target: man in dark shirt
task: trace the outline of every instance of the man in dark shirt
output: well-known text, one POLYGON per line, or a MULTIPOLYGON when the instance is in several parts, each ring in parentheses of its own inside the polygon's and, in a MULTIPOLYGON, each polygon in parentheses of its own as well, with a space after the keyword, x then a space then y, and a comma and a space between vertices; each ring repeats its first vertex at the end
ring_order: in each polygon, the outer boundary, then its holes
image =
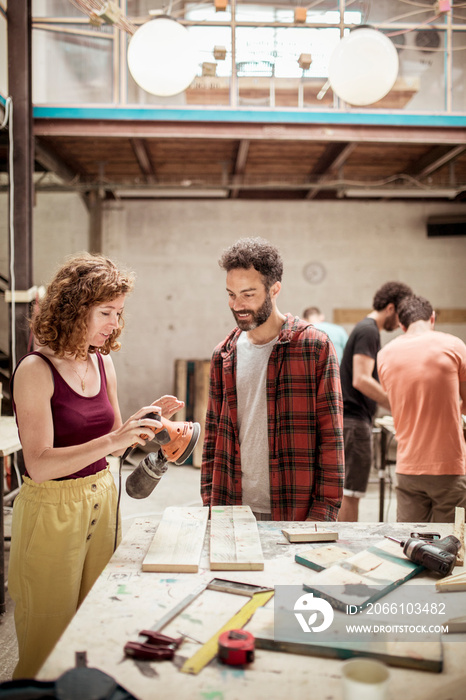
POLYGON ((340 369, 344 408, 345 481, 342 504, 338 517, 338 521, 358 521, 359 499, 365 495, 372 462, 372 422, 378 404, 390 410, 388 399, 378 380, 376 360, 380 345, 380 330, 393 331, 399 326, 397 310, 400 300, 413 293, 407 285, 400 282, 386 282, 376 293, 373 300, 373 311, 364 319, 357 323, 350 336, 344 352, 340 369))

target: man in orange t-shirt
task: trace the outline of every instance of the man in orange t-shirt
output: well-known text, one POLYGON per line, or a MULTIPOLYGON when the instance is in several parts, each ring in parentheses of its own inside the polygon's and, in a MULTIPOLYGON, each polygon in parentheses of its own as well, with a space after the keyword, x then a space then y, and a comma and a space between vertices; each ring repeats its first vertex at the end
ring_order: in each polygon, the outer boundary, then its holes
POLYGON ((462 427, 461 411, 466 409, 466 344, 458 338, 450 334, 434 331, 435 315, 431 305, 425 298, 413 295, 403 299, 398 310, 400 324, 404 334, 389 342, 378 354, 377 361, 380 383, 388 395, 394 421, 397 443, 396 473, 397 477, 397 522, 454 522, 456 505, 466 507, 466 447, 462 427))

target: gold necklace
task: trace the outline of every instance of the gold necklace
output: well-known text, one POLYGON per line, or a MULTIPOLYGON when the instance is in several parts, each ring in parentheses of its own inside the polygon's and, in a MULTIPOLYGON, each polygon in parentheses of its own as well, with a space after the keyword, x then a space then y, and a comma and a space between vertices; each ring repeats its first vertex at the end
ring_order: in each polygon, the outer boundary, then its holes
POLYGON ((87 375, 89 364, 89 358, 87 358, 86 363, 86 369, 84 374, 81 378, 81 375, 72 366, 71 368, 73 371, 78 377, 81 383, 81 387, 83 392, 85 391, 85 379, 87 375))

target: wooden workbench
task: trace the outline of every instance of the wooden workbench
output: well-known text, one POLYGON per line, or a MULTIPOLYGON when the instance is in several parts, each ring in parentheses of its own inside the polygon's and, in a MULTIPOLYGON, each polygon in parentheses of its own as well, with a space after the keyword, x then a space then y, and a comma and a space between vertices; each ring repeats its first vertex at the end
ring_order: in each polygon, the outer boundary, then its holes
MULTIPOLYGON (((124 656, 123 647, 128 640, 136 640, 141 629, 149 628, 201 583, 217 577, 268 586, 276 584, 303 584, 314 573, 294 561, 295 554, 309 549, 313 545, 288 543, 280 530, 292 523, 258 522, 265 562, 264 571, 245 571, 211 572, 208 567, 208 536, 201 560, 201 567, 198 574, 161 574, 142 572, 141 565, 158 525, 153 520, 141 520, 135 522, 38 675, 38 680, 53 680, 74 666, 76 652, 86 652, 88 666, 100 669, 113 677, 140 700, 171 698, 178 700, 259 700, 342 700, 341 675, 343 661, 257 649, 254 663, 244 669, 222 666, 216 659, 196 676, 179 672, 182 662, 198 650, 199 644, 185 640, 173 661, 139 662, 124 656)), ((389 700, 402 697, 412 700, 454 700, 463 698, 466 681, 465 644, 458 635, 443 635, 444 671, 437 673, 390 667, 389 700), (452 683, 458 689, 446 692, 452 683)), ((244 597, 216 591, 207 590, 162 631, 169 636, 188 634, 204 643, 246 602, 244 597)), ((418 531, 427 526, 390 523, 332 523, 332 528, 339 531, 339 544, 356 552, 382 539, 386 533, 402 539, 415 527, 418 531)), ((435 576, 420 574, 415 581, 429 587, 435 596, 435 576)), ((435 525, 442 535, 451 534, 453 525, 435 525)))
POLYGON ((15 418, 7 416, 0 416, 0 500, 1 504, 0 517, 0 614, 5 612, 5 585, 4 578, 5 574, 4 555, 4 517, 3 513, 4 495, 4 461, 6 457, 15 453, 21 450, 21 445, 18 434, 15 418))

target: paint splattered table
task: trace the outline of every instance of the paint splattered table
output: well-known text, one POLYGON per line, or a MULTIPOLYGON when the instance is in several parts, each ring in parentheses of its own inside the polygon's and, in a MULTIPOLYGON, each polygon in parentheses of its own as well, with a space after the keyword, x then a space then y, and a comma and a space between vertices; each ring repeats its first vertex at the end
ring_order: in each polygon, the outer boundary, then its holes
MULTIPOLYGON (((343 661, 336 659, 257 649, 254 663, 244 668, 224 666, 215 659, 197 675, 181 673, 180 669, 185 659, 190 657, 200 648, 195 639, 203 644, 245 604, 241 596, 208 589, 162 630, 169 636, 190 635, 193 639, 184 641, 173 661, 141 662, 124 656, 123 647, 127 641, 136 640, 140 631, 151 627, 201 584, 221 575, 208 569, 208 537, 202 554, 200 570, 195 574, 178 574, 142 572, 142 562, 156 532, 157 522, 143 518, 135 522, 38 675, 38 680, 53 680, 74 666, 77 652, 86 652, 88 666, 100 669, 113 677, 139 700, 167 699, 188 700, 336 700, 342 699, 341 676, 343 661)), ((465 669, 464 643, 459 635, 443 635, 444 670, 441 674, 396 667, 390 668, 389 700, 402 697, 412 700, 451 700, 464 697, 465 669)), ((299 585, 312 573, 295 561, 295 554, 309 547, 306 543, 290 544, 280 531, 293 523, 258 522, 265 562, 264 571, 226 572, 223 578, 262 586, 299 585)), ((332 528, 339 531, 339 543, 355 552, 362 551, 388 534, 402 539, 411 528, 423 529, 419 524, 383 523, 332 523, 332 528)), ((435 595, 435 577, 422 573, 416 578, 435 595)), ((442 535, 451 534, 452 525, 435 525, 442 535)))

